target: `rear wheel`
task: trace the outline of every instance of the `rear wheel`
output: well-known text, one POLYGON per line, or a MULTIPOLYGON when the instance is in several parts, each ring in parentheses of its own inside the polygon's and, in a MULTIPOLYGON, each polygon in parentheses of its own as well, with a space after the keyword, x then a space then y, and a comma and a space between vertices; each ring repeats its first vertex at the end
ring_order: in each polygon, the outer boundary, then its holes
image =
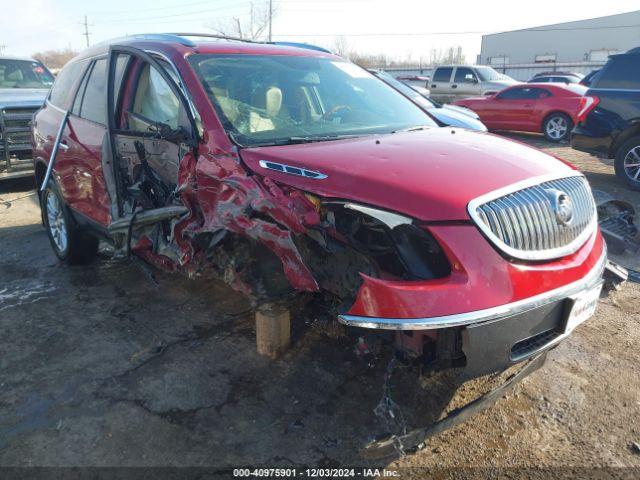
POLYGON ((568 138, 573 127, 573 122, 568 115, 561 113, 553 113, 545 119, 543 126, 543 133, 548 140, 554 142, 559 142, 568 138))
POLYGON ((98 239, 88 234, 76 225, 55 186, 50 186, 42 193, 42 205, 45 225, 50 242, 56 256, 61 260, 69 264, 87 264, 97 257, 98 247, 98 239))
POLYGON ((636 136, 628 140, 617 149, 615 160, 615 172, 617 177, 627 185, 631 189, 640 191, 640 136, 636 136))

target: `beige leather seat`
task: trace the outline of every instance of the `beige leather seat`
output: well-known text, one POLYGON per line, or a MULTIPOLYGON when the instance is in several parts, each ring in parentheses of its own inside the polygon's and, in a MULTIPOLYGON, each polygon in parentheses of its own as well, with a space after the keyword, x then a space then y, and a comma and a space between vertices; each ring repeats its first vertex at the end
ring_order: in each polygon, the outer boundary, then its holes
POLYGON ((279 114, 282 108, 282 100, 283 96, 280 88, 274 86, 267 88, 265 94, 265 109, 267 117, 266 118, 255 112, 250 112, 249 126, 250 132, 256 132, 274 130, 275 126, 273 121, 279 114))

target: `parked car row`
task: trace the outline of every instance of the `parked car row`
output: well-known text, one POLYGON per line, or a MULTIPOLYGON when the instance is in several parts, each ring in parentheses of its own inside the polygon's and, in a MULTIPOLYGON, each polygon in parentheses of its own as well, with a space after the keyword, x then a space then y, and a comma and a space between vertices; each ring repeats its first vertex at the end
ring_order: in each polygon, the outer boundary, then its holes
POLYGON ((422 108, 437 120, 441 125, 465 128, 480 131, 487 131, 486 127, 480 120, 478 114, 468 108, 451 105, 442 105, 422 94, 417 90, 406 84, 383 70, 370 70, 371 73, 422 108))

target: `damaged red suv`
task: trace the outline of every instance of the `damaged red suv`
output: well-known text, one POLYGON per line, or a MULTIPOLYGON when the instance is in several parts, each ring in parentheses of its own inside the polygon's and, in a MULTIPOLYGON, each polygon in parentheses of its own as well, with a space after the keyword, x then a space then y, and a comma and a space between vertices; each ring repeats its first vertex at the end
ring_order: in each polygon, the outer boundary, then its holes
POLYGON ((363 69, 336 56, 317 50, 191 35, 138 35, 91 48, 69 63, 59 75, 44 107, 36 114, 33 135, 35 166, 45 224, 55 255, 69 263, 87 262, 97 255, 98 238, 112 243, 116 256, 134 254, 164 270, 221 278, 259 303, 290 297, 291 292, 311 292, 332 308, 341 324, 364 329, 391 330, 399 349, 432 371, 460 367, 471 377, 503 370, 523 360, 536 358, 568 336, 574 327, 594 313, 607 251, 597 227, 595 205, 586 178, 569 165, 535 149, 493 135, 437 126, 427 113, 363 69))

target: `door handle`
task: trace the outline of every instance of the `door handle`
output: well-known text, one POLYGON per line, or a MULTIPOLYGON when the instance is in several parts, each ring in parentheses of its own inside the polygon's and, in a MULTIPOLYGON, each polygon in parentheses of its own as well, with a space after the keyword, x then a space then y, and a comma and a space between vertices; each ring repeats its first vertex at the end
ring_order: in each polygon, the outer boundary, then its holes
POLYGON ((530 108, 533 107, 533 104, 524 104, 525 109, 526 108, 530 108))
POLYGON ((61 140, 59 144, 59 148, 63 150, 63 151, 67 151, 69 148, 69 147, 65 140, 61 140))
POLYGON ((430 88, 437 88, 437 85, 433 84, 435 85, 431 85, 430 88))
POLYGON ((455 85, 454 83, 451 88, 454 89, 458 88, 457 87, 456 83, 455 85))

